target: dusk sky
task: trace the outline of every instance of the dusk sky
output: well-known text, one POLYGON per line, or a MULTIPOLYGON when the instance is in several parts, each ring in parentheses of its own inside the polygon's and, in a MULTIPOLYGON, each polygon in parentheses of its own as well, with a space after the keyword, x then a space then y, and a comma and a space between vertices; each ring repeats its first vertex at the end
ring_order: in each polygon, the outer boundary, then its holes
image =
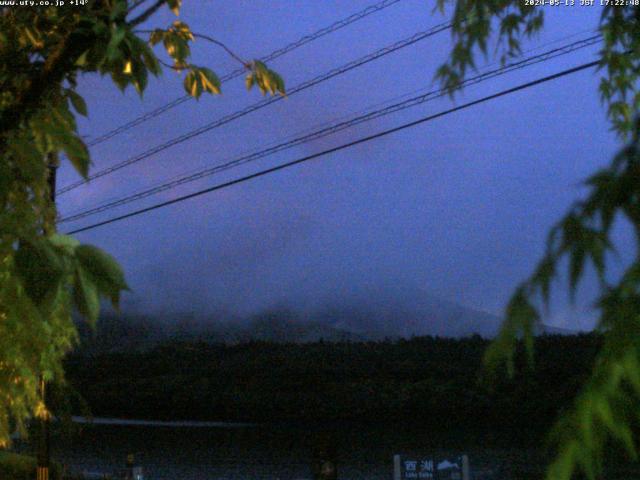
MULTIPOLYGON (((223 310, 242 314, 275 305, 316 306, 332 298, 347 298, 390 286, 439 296, 466 306, 500 315, 515 285, 528 275, 541 255, 548 229, 584 191, 579 182, 609 161, 618 147, 597 94, 598 73, 588 70, 423 124, 298 166, 77 235, 81 241, 104 247, 122 263, 133 292, 125 297, 127 306, 151 312, 211 312, 223 310)), ((451 44, 450 32, 442 32, 153 156, 58 197, 61 217, 224 161, 412 92, 434 88, 434 72, 446 60, 451 44)), ((257 58, 366 7, 375 0, 228 0, 184 2, 181 18, 195 31, 215 37, 247 59, 257 58)), ((598 47, 591 47, 468 88, 453 101, 447 97, 389 116, 77 222, 60 224, 63 232, 335 146, 594 59, 598 47)), ((434 2, 404 0, 281 57, 268 65, 283 76, 288 88, 448 19, 433 11, 434 2)), ((188 102, 90 149, 95 172, 262 99, 259 91, 246 92, 243 76, 223 84, 223 95, 188 102)), ((92 76, 81 79, 80 90, 89 105, 89 119, 81 121, 80 130, 90 140, 182 95, 181 76, 169 71, 151 83, 142 101, 132 89, 123 94, 107 80, 92 76)), ((535 54, 586 37, 596 27, 601 7, 547 7, 544 33, 523 46, 535 54)), ((588 285, 574 310, 565 300, 557 301, 546 322, 564 328, 586 328, 591 324, 586 310, 592 299, 588 285)), ((198 39, 193 46, 193 63, 209 66, 221 76, 239 66, 217 46, 198 39)), ((79 179, 67 164, 59 174, 59 188, 79 179)), ((175 17, 165 11, 144 28, 167 26, 175 17)), ((478 59, 479 67, 498 58, 478 59)))

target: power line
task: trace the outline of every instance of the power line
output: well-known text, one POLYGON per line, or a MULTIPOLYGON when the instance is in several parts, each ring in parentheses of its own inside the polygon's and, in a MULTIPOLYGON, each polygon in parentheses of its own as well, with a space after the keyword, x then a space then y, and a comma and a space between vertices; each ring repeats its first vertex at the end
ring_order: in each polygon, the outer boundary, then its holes
POLYGON ((342 150, 428 122, 455 112, 511 94, 522 90, 585 70, 599 65, 600 61, 593 61, 543 77, 455 107, 380 132, 313 154, 245 176, 179 197, 90 225, 70 231, 68 234, 74 234, 86 231, 129 218, 225 188, 276 172, 342 150))
MULTIPOLYGON (((269 62, 294 50, 302 46, 343 28, 366 17, 389 7, 401 1, 402 0, 384 0, 375 4, 365 8, 343 19, 337 21, 311 34, 306 35, 295 41, 270 53, 258 60, 264 62, 269 62)), ((99 136, 86 144, 89 146, 94 146, 109 140, 115 136, 162 114, 167 111, 191 99, 191 95, 185 95, 178 98, 99 136)), ((221 77, 221 83, 234 79, 246 72, 246 68, 239 68, 221 77)))
MULTIPOLYGON (((135 156, 99 171, 85 179, 70 184, 60 189, 58 195, 64 194, 85 184, 90 181, 112 173, 126 167, 139 162, 155 154, 235 120, 274 103, 283 100, 283 96, 273 96, 260 101, 196 129, 174 138, 135 156)), ((286 92, 289 97, 323 82, 409 46, 451 28, 451 21, 434 26, 430 29, 418 33, 373 52, 304 82, 286 92)))
MULTIPOLYGON (((110 174, 148 158, 173 146, 182 143, 258 110, 280 101, 286 97, 274 96, 265 99, 222 117, 201 127, 176 137, 135 156, 99 171, 85 179, 72 183, 58 191, 59 196, 85 184, 90 181, 110 174)), ((404 39, 382 48, 304 82, 294 87, 286 93, 289 97, 338 76, 404 48, 451 28, 451 22, 446 22, 423 32, 419 32, 404 39)))
MULTIPOLYGON (((413 107, 449 94, 447 88, 440 88, 384 107, 329 126, 305 135, 294 138, 276 145, 188 175, 180 177, 145 190, 61 218, 58 223, 74 221, 121 206, 205 177, 254 161, 312 140, 318 139, 371 120, 413 107)), ((601 39, 601 35, 596 35, 538 54, 481 74, 461 82, 458 87, 462 88, 477 84, 504 74, 559 57, 598 43, 601 39)))
MULTIPOLYGON (((406 93, 399 95, 393 97, 358 110, 349 114, 345 114, 306 128, 286 137, 286 142, 297 138, 302 135, 309 133, 352 117, 355 115, 362 115, 368 112, 372 109, 377 108, 412 97, 421 92, 427 90, 424 86, 406 93)), ((588 33, 598 35, 582 40, 584 42, 601 37, 597 29, 589 28, 569 34, 526 50, 521 54, 522 58, 526 54, 531 54, 542 50, 547 47, 558 44, 588 33)), ((176 175, 163 182, 169 182, 185 178, 192 175, 197 175, 203 172, 202 168, 196 168, 176 175)), ((91 209, 105 206, 117 201, 122 198, 114 195, 92 206, 91 209)), ((263 145, 263 149, 259 153, 264 152, 267 148, 280 145, 285 139, 271 141, 263 145)), ((81 207, 68 212, 65 218, 68 218, 84 212, 86 207, 81 207)), ((256 154, 255 150, 246 150, 240 153, 243 158, 249 154, 254 155, 256 154)), ((484 65, 485 70, 494 65, 501 62, 493 61, 484 65)), ((463 87, 467 84, 467 79, 459 85, 463 87)), ((575 44, 571 44, 560 48, 569 48, 575 44)), ((505 66, 506 67, 516 65, 512 63, 505 66)), ((582 48, 578 44, 575 49, 582 48)), ((551 53, 551 51, 547 51, 543 55, 551 53)))

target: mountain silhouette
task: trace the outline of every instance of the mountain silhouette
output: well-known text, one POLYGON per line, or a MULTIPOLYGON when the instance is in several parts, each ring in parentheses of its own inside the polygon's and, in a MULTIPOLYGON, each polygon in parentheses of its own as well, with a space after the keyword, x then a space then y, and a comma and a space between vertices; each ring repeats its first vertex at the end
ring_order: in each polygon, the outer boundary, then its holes
MULTIPOLYGON (((96 332, 86 328, 81 328, 82 348, 93 352, 145 350, 165 341, 224 343, 241 343, 251 341, 263 341, 285 343, 360 341, 406 338, 417 336, 463 337, 476 334, 486 338, 495 336, 501 324, 500 317, 446 300, 417 289, 410 289, 392 286, 383 288, 367 288, 324 299, 317 307, 299 306, 293 307, 284 302, 280 305, 264 309, 251 315, 240 317, 225 313, 206 315, 187 314, 139 315, 122 315, 106 314, 101 317, 96 332)), ((539 324, 536 334, 570 334, 575 332, 539 324)))

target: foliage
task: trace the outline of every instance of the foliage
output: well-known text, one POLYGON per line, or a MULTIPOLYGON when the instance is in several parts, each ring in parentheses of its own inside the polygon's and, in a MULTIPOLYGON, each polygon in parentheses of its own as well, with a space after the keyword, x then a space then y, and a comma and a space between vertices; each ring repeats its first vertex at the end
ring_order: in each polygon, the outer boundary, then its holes
POLYGON ((285 94, 284 80, 277 73, 269 69, 263 62, 255 60, 250 66, 251 71, 246 78, 246 83, 247 89, 251 89, 256 84, 263 95, 264 95, 268 92, 275 95, 277 93, 285 94))
MULTIPOLYGON (((158 76, 164 63, 152 48, 160 42, 173 63, 168 67, 185 72, 184 90, 197 99, 203 92, 220 94, 220 81, 213 71, 190 63, 190 44, 195 36, 184 22, 175 21, 167 29, 154 29, 146 42, 135 29, 165 5, 179 15, 181 0, 96 0, 78 8, 0 6, 0 444, 8 443, 11 429, 24 430, 24 421, 34 414, 46 416, 48 411, 38 394, 39 379, 63 381, 62 359, 76 340, 76 330, 71 318, 73 307, 90 322, 96 322, 102 296, 117 306, 120 294, 127 286, 121 269, 111 256, 91 245, 82 245, 73 238, 55 233, 55 206, 51 201, 50 174, 57 167, 59 154, 68 160, 82 177, 88 178, 90 163, 89 151, 77 131, 75 115, 88 115, 85 101, 76 91, 78 75, 95 73, 109 77, 123 91, 131 84, 141 96, 151 75, 158 76)), ((247 66, 258 85, 273 93, 284 93, 284 84, 277 74, 262 64, 260 68, 247 66)))
MULTIPOLYGON (((530 352, 533 348, 532 327, 538 321, 540 308, 548 304, 550 287, 566 263, 571 295, 575 292, 588 264, 592 265, 601 283, 597 306, 600 312, 598 327, 605 339, 591 376, 576 399, 573 410, 557 426, 554 435, 559 452, 548 471, 548 479, 568 480, 579 470, 592 480, 601 470, 603 448, 610 438, 620 442, 632 458, 637 457, 637 446, 632 432, 640 401, 640 258, 631 261, 622 277, 614 281, 610 259, 615 247, 612 237, 612 228, 616 223, 631 226, 635 234, 636 245, 640 247, 640 36, 640 6, 614 6, 614 2, 607 2, 602 11, 599 28, 604 44, 599 54, 601 78, 599 90, 613 129, 626 145, 606 168, 591 176, 586 183, 589 189, 586 198, 575 203, 568 213, 550 232, 545 255, 532 275, 517 288, 506 310, 506 318, 499 336, 487 352, 486 361, 491 370, 505 362, 513 374, 513 353, 517 337, 523 336, 530 352)), ((453 94, 469 68, 473 68, 476 49, 486 54, 492 27, 498 27, 498 42, 504 58, 518 54, 522 39, 533 35, 543 27, 543 10, 520 1, 472 0, 456 0, 453 15, 454 47, 449 62, 438 71, 438 76, 453 94)), ((444 10, 448 0, 439 0, 439 7, 444 10)))
MULTIPOLYGON (((36 459, 32 457, 24 455, 2 451, 0 451, 0 478, 7 480, 30 480, 36 477, 36 459)), ((57 480, 61 478, 61 473, 58 465, 54 463, 50 477, 53 480, 57 480)))

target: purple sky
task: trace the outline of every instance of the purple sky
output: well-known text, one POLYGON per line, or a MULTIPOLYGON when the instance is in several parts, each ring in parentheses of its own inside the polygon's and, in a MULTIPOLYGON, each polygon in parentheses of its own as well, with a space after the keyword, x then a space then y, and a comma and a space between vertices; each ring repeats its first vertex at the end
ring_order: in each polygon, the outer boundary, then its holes
MULTIPOLYGON (((115 255, 123 264, 133 291, 126 302, 154 311, 213 311, 221 309, 242 313, 281 302, 315 306, 330 295, 348 296, 382 285, 406 285, 482 310, 500 314, 515 284, 529 273, 542 252, 547 230, 581 193, 580 181, 611 158, 617 147, 597 95, 598 75, 591 70, 528 90, 265 177, 78 235, 81 241, 99 245, 115 255)), ((58 198, 62 216, 224 160, 406 93, 431 86, 435 69, 446 59, 450 46, 450 34, 445 32, 207 133, 58 198)), ((374 0, 273 0, 251 1, 185 2, 181 18, 194 30, 218 38, 246 58, 256 58, 370 5, 374 0)), ((291 86, 445 20, 428 1, 403 0, 397 4, 270 63, 291 86)), ((259 92, 245 92, 243 77, 224 84, 223 95, 189 102, 91 149, 94 172, 261 99, 259 92)), ((82 79, 80 89, 89 104, 89 120, 81 122, 81 133, 95 137, 181 95, 181 77, 170 71, 152 82, 142 102, 132 90, 123 95, 107 81, 92 76, 82 79)), ((238 168, 61 228, 65 231, 330 147, 452 106, 447 97, 238 168)), ((597 23, 600 7, 548 7, 545 33, 525 45, 525 50, 583 32, 548 48, 584 37, 597 23)), ((471 87, 455 101, 460 103, 594 59, 593 47, 471 87)), ((217 47, 199 40, 193 47, 194 63, 206 64, 222 75, 238 66, 217 47)), ((591 297, 583 294, 576 312, 560 300, 547 322, 574 329, 589 326, 583 311, 591 297)), ((78 179, 66 165, 59 176, 60 187, 78 179)), ((168 12, 149 23, 149 27, 164 26, 174 18, 168 12)))

